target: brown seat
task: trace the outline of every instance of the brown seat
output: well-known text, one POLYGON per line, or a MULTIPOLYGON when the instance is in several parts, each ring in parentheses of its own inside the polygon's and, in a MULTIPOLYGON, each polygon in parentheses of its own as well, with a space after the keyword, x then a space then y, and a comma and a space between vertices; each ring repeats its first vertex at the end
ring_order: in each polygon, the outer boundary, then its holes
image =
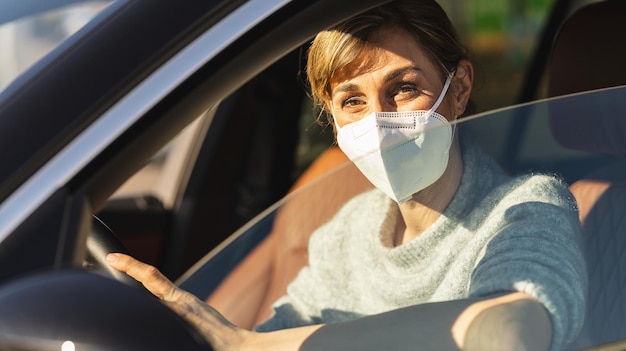
MULTIPOLYGON (((570 188, 579 205, 581 221, 585 237, 584 246, 589 271, 589 292, 585 324, 576 346, 585 347, 626 338, 626 160, 619 160, 610 166, 591 171, 588 175, 572 184, 570 188)), ((626 84, 626 71, 622 68, 626 60, 626 46, 623 39, 626 32, 626 2, 609 1, 589 5, 579 10, 568 19, 561 29, 555 41, 548 73, 548 94, 554 96, 626 84)), ((565 113, 550 116, 554 137, 565 147, 577 150, 606 155, 626 156, 626 115, 619 115, 621 111, 605 111, 602 106, 596 106, 591 110, 572 108, 565 113)))
POLYGON ((332 217, 346 201, 363 191, 372 187, 356 167, 352 164, 338 147, 331 147, 320 155, 298 180, 291 191, 296 194, 287 201, 277 213, 271 233, 256 249, 241 262, 206 301, 211 304, 237 325, 250 328, 270 316, 272 303, 286 292, 286 287, 302 267, 307 264, 307 250, 309 237, 314 230, 332 217), (333 172, 332 177, 320 177, 333 172))

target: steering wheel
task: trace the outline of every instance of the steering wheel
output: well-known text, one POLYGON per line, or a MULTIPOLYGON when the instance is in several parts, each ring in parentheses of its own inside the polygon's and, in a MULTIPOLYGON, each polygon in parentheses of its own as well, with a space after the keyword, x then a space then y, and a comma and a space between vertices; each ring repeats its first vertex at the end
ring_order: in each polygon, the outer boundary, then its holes
POLYGON ((87 239, 87 253, 85 261, 83 263, 84 268, 101 272, 105 275, 112 277, 117 280, 134 287, 138 287, 143 290, 146 290, 138 281, 124 273, 118 271, 112 268, 106 261, 106 257, 108 253, 115 252, 129 254, 128 250, 121 241, 108 226, 97 217, 93 215, 92 228, 90 234, 87 239))

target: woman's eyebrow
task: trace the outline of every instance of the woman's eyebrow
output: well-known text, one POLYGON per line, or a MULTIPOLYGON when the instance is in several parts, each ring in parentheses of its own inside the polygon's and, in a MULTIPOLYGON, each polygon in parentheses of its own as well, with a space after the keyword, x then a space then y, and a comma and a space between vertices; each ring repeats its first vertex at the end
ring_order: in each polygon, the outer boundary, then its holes
POLYGON ((346 92, 350 92, 359 90, 359 86, 357 84, 351 83, 344 83, 346 84, 341 84, 334 88, 332 92, 333 93, 346 92))
POLYGON ((418 67, 414 66, 410 65, 412 66, 408 66, 396 69, 389 73, 385 76, 384 81, 387 82, 391 81, 397 78, 398 77, 403 75, 410 71, 416 73, 421 73, 422 69, 418 67))
MULTIPOLYGON (((402 75, 407 74, 407 72, 415 73, 422 72, 422 69, 416 66, 411 65, 411 66, 402 67, 394 70, 388 73, 384 78, 384 82, 388 82, 393 80, 402 75)), ((332 90, 332 94, 338 93, 358 91, 360 89, 358 85, 353 83, 343 83, 345 84, 340 84, 332 90)))

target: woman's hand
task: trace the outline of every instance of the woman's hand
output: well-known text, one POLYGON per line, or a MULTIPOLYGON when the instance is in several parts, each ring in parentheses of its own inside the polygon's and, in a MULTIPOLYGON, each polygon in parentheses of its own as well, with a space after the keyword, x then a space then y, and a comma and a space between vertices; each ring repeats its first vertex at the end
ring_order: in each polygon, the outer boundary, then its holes
POLYGON ((174 311, 194 326, 205 337, 215 350, 226 350, 239 349, 245 340, 253 337, 255 333, 239 328, 228 321, 216 310, 193 295, 179 288, 162 274, 159 270, 152 266, 141 262, 125 254, 113 253, 107 256, 108 263, 114 268, 127 274, 143 284, 148 290, 174 311))

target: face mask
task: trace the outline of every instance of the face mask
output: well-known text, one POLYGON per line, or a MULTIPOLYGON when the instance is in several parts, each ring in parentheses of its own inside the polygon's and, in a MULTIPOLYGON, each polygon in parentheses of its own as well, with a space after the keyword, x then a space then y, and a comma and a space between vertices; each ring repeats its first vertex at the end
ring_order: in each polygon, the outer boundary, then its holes
POLYGON ((416 193, 432 184, 440 178, 447 166, 449 150, 453 137, 452 129, 446 118, 435 112, 446 93, 454 73, 451 73, 446 80, 442 92, 432 108, 427 111, 423 110, 403 112, 374 112, 359 120, 337 128, 337 141, 340 148, 360 170, 371 183, 399 204, 406 202, 416 193))

